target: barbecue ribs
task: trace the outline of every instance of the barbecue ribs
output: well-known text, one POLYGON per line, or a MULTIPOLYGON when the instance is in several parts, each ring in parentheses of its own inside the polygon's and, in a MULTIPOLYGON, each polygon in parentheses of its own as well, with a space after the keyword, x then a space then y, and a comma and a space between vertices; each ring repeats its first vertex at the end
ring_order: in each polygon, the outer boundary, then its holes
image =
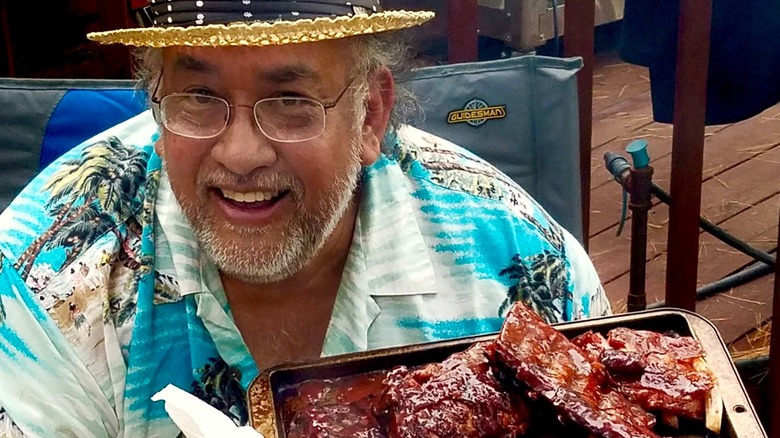
POLYGON ((649 411, 699 420, 706 420, 708 397, 717 392, 715 378, 711 371, 704 365, 703 351, 699 343, 691 337, 673 337, 654 332, 624 328, 617 328, 610 331, 605 338, 597 333, 589 332, 573 339, 573 343, 588 351, 592 358, 602 363, 610 374, 610 387, 614 388, 626 397, 649 411))
POLYGON ((493 374, 487 356, 494 343, 483 342, 474 345, 464 352, 454 354, 441 363, 431 364, 416 370, 398 366, 390 371, 385 381, 386 387, 377 405, 378 417, 384 424, 389 438, 438 437, 442 438, 451 437, 473 438, 484 437, 514 437, 524 434, 527 427, 528 411, 524 402, 517 396, 504 391, 493 374))
POLYGON ((592 359, 586 351, 576 346, 562 334, 547 324, 527 306, 517 302, 509 312, 495 345, 495 365, 500 369, 499 374, 506 376, 515 384, 529 388, 529 396, 541 398, 549 402, 562 419, 580 426, 598 436, 609 438, 620 438, 657 437, 653 430, 655 418, 636 404, 628 400, 619 393, 605 386, 607 375, 603 365, 592 359))
POLYGON ((452 355, 443 361, 416 367, 399 366, 389 370, 330 380, 315 380, 298 385, 284 406, 283 415, 288 437, 357 438, 495 438, 527 436, 593 436, 609 438, 656 438, 656 414, 665 425, 682 424, 677 419, 705 420, 706 427, 717 434, 720 430, 723 406, 715 377, 704 361, 702 346, 694 338, 670 336, 648 331, 617 327, 605 335, 590 331, 570 340, 522 303, 517 301, 510 310, 496 340, 474 343, 469 349, 452 355))
POLYGON ((372 414, 373 402, 384 387, 382 383, 386 373, 378 372, 331 380, 308 381, 297 388, 295 396, 288 398, 283 410, 285 422, 288 426, 287 438, 307 438, 318 437, 341 438, 384 438, 385 434, 372 414))

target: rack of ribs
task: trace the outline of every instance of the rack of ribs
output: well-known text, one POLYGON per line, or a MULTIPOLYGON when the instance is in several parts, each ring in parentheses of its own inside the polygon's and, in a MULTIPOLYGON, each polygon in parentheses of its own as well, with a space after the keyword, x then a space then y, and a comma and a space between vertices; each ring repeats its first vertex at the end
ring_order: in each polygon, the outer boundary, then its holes
POLYGON ((387 436, 391 438, 434 437, 460 437, 464 438, 491 437, 513 437, 523 435, 528 427, 528 409, 521 398, 502 389, 487 360, 493 346, 493 342, 482 342, 474 345, 464 352, 454 354, 441 363, 434 363, 414 370, 403 366, 392 369, 385 380, 385 388, 376 407, 377 416, 386 427, 387 436))
POLYGON ((573 339, 573 343, 586 350, 592 358, 603 364, 611 377, 609 385, 627 398, 641 405, 645 410, 661 414, 665 422, 673 426, 678 425, 677 417, 704 420, 707 428, 719 434, 722 414, 722 401, 719 397, 715 377, 706 365, 702 348, 694 338, 671 336, 649 331, 615 328, 608 333, 606 338, 596 332, 587 332, 573 339))
POLYGON ((529 397, 548 401, 562 420, 581 426, 593 434, 608 438, 621 438, 658 437, 652 430, 655 424, 655 417, 605 384, 608 377, 604 366, 592 358, 590 354, 574 344, 561 333, 547 324, 527 306, 516 303, 509 312, 494 347, 494 361, 500 374, 511 380, 510 384, 527 388, 529 397))
POLYGON ((384 438, 385 434, 372 414, 374 400, 382 390, 386 372, 375 372, 368 374, 346 377, 333 380, 308 381, 297 388, 295 397, 288 398, 283 408, 283 417, 288 425, 287 438, 327 437, 332 438, 384 438))
POLYGON ((283 410, 288 438, 318 437, 337 438, 355 437, 362 438, 489 438, 531 436, 548 436, 624 438, 657 438, 656 421, 687 431, 680 419, 704 420, 707 429, 719 434, 724 408, 715 377, 705 362, 703 348, 696 339, 627 328, 614 328, 605 335, 590 331, 570 340, 523 303, 517 302, 511 308, 498 335, 494 340, 479 342, 441 361, 415 367, 397 366, 389 370, 325 380, 304 382, 295 388, 295 397, 288 398, 283 410))

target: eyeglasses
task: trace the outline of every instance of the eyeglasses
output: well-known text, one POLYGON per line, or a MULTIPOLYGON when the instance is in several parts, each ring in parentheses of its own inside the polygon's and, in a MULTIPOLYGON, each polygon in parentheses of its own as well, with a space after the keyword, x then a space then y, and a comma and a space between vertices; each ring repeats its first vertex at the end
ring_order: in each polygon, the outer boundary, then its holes
POLYGON ((335 100, 329 103, 324 103, 314 99, 295 96, 259 99, 253 106, 231 104, 221 97, 195 93, 173 93, 158 99, 152 98, 152 108, 156 119, 169 131, 180 136, 195 139, 209 139, 220 135, 228 126, 231 116, 231 108, 242 107, 252 109, 257 127, 265 136, 274 141, 286 143, 302 142, 316 138, 324 132, 326 112, 336 106, 353 83, 353 77, 335 100))

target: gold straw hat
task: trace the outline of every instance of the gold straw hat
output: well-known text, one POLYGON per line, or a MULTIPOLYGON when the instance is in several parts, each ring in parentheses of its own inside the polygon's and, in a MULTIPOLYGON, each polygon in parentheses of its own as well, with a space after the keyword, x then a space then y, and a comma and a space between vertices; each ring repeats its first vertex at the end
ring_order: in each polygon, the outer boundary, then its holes
POLYGON ((433 18, 435 13, 428 11, 383 10, 378 0, 305 0, 301 1, 245 0, 153 0, 144 10, 150 27, 114 30, 87 34, 88 39, 104 44, 120 44, 143 47, 194 46, 216 47, 225 46, 260 46, 312 42, 403 29, 419 25, 433 18))

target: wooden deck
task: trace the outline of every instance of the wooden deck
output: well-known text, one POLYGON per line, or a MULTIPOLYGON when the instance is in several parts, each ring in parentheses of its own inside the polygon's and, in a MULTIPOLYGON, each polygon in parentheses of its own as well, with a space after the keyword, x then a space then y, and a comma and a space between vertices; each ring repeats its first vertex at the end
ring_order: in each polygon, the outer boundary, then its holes
MULTIPOLYGON (((633 140, 641 138, 648 140, 651 163, 655 170, 654 181, 668 192, 671 164, 672 125, 653 122, 649 76, 646 68, 623 63, 614 50, 597 54, 594 70, 594 89, 590 253, 616 312, 624 311, 629 286, 630 222, 626 226, 621 237, 616 236, 621 210, 621 189, 604 167, 603 153, 613 151, 626 156, 625 147, 633 140)), ((780 204, 780 103, 759 115, 739 123, 706 127, 702 198, 702 215, 737 237, 767 252, 776 251, 778 215, 780 204)), ((725 341, 735 350, 750 348, 745 337, 771 317, 773 274, 698 303, 697 311, 717 325, 725 341)), ((663 300, 665 288, 668 207, 656 200, 649 217, 647 280, 648 303, 663 300)), ((752 259, 729 247, 711 235, 704 233, 700 236, 699 285, 709 284, 752 263, 752 259)))

